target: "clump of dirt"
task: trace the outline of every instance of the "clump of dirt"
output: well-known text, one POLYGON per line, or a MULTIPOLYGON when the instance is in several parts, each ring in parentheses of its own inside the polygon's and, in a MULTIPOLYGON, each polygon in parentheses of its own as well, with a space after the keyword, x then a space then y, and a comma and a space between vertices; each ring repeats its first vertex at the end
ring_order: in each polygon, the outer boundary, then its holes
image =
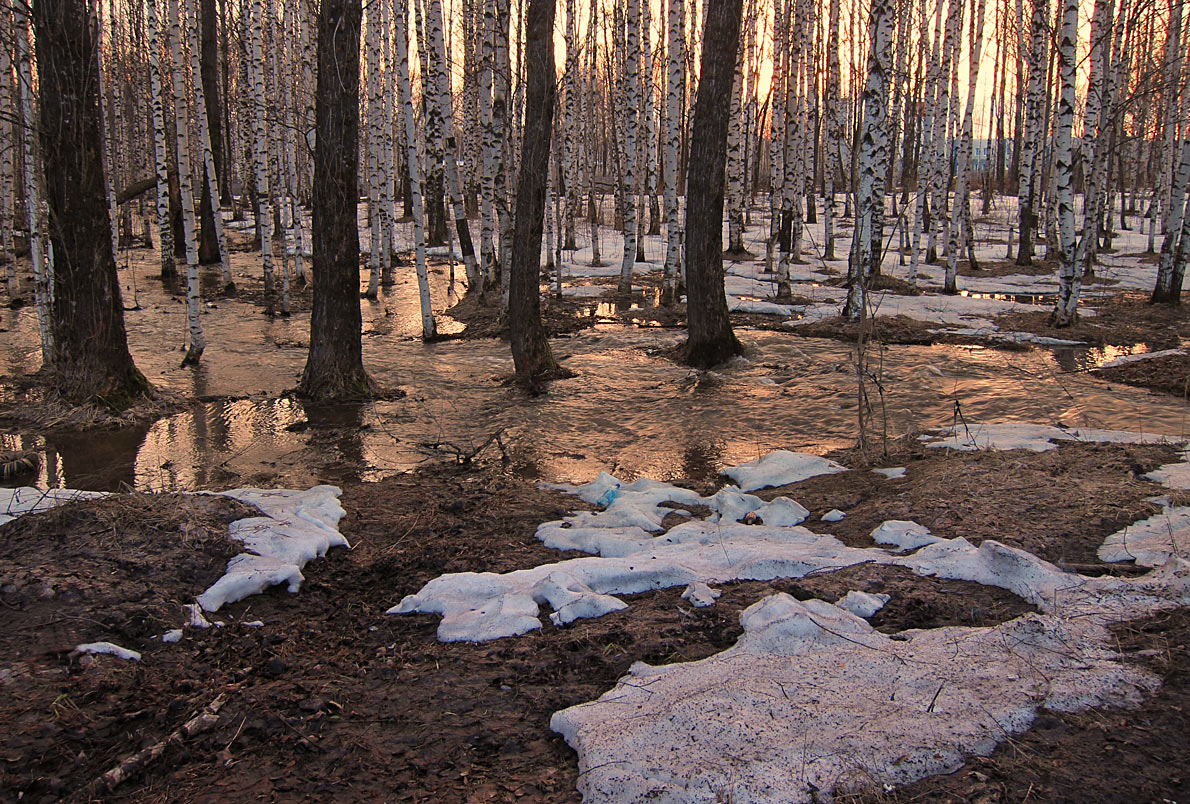
MULTIPOLYGON (((936 342, 939 337, 930 330, 937 329, 938 325, 919 321, 902 315, 892 317, 882 316, 863 322, 866 340, 886 344, 919 345, 930 345, 936 342)), ((859 333, 860 323, 847 320, 841 316, 807 324, 799 325, 789 330, 794 334, 809 337, 819 337, 855 343, 859 333)))
POLYGON ((227 524, 240 518, 260 515, 256 508, 220 495, 130 494, 64 504, 41 513, 21 516, 0 526, 0 597, 9 626, 0 633, 0 653, 28 657, 43 649, 60 650, 107 635, 128 643, 124 647, 146 647, 146 640, 179 624, 180 608, 222 575, 229 558, 242 550, 242 545, 227 536, 227 524))
POLYGON ((1159 357, 1125 363, 1114 367, 1096 369, 1091 373, 1101 379, 1172 395, 1184 399, 1190 398, 1190 355, 1183 354, 1159 357))
POLYGON ((988 757, 975 757, 952 775, 928 778, 888 793, 879 792, 847 798, 836 797, 836 801, 905 804, 912 802, 977 802, 989 804, 1030 801, 1129 804, 1136 802, 1173 802, 1190 800, 1190 772, 1187 767, 1185 737, 1190 728, 1190 613, 1183 609, 1112 627, 1124 660, 1139 664, 1163 677, 1162 688, 1138 710, 1095 710, 1071 714, 1042 709, 1029 731, 1004 742, 988 757))
POLYGON ((1146 295, 1129 291, 1104 299, 1086 299, 1084 306, 1095 310, 1095 315, 1081 315, 1073 326, 1058 328, 1050 325, 1048 312, 1012 312, 996 317, 995 322, 1001 330, 1024 331, 1047 337, 1084 341, 1090 344, 1128 346, 1143 342, 1152 351, 1177 348, 1184 338, 1190 337, 1190 311, 1180 306, 1148 303, 1146 295))

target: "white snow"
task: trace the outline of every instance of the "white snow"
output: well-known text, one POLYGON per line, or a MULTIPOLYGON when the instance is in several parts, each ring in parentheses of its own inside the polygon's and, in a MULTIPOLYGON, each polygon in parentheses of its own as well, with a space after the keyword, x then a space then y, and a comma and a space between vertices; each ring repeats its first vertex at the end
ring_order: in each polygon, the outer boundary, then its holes
POLYGON ((821 520, 825 522, 836 522, 841 521, 845 518, 846 514, 838 509, 833 509, 821 517, 821 520))
POLYGON ((1012 423, 975 423, 940 429, 920 437, 927 447, 972 451, 983 449, 1009 450, 1016 449, 1025 449, 1037 452, 1047 451, 1056 447, 1058 441, 1074 441, 1112 443, 1136 443, 1140 444, 1173 443, 1173 439, 1163 435, 1087 428, 1063 428, 1047 425, 1012 423))
POLYGON ((1105 562, 1119 562, 1135 560, 1138 565, 1148 567, 1157 567, 1166 563, 1172 555, 1190 556, 1190 507, 1172 507, 1162 513, 1136 523, 1108 536, 1098 551, 1098 557, 1105 562))
MULTIPOLYGON (((545 542, 600 554, 508 573, 464 573, 437 577, 389 612, 440 612, 440 640, 485 640, 541 628, 538 605, 550 605, 554 624, 625 607, 620 595, 680 584, 693 605, 711 605, 717 592, 710 586, 736 579, 794 577, 864 562, 908 567, 918 574, 1007 588, 1040 610, 992 628, 943 628, 908 631, 889 638, 864 622, 890 598, 852 590, 835 605, 774 594, 741 613, 744 634, 733 648, 700 661, 657 667, 637 662, 615 688, 596 701, 556 712, 550 724, 579 753, 581 791, 587 804, 646 800, 686 804, 823 800, 851 789, 849 779, 890 786, 957 769, 971 755, 990 753, 997 743, 1028 728, 1040 706, 1063 711, 1102 705, 1135 706, 1160 682, 1138 665, 1121 662, 1107 625, 1190 604, 1190 568, 1182 546, 1150 545, 1155 571, 1138 578, 1088 577, 1064 571, 1030 553, 989 540, 976 547, 962 538, 940 539, 915 522, 888 521, 872 537, 915 553, 901 556, 880 548, 855 549, 798 525, 745 525, 730 520, 754 504, 732 486, 699 501, 713 510, 709 519, 687 521, 663 533, 626 524, 625 519, 655 520, 657 502, 691 492, 644 480, 623 487, 607 511, 545 524, 538 532, 545 542)), ((1059 440, 1153 441, 1148 435, 1024 426, 980 428, 984 446, 1050 449, 1059 440)), ((593 500, 618 481, 610 475, 571 490, 593 500)), ((1140 524, 1131 528, 1126 545, 1136 554, 1140 524)))
POLYGON ((175 643, 181 640, 184 634, 183 629, 171 629, 161 636, 162 643, 175 643))
POLYGON ((770 487, 776 487, 799 482, 815 476, 846 471, 846 467, 828 459, 808 454, 777 449, 756 460, 741 464, 724 472, 743 491, 747 492, 770 487))
POLYGON ((682 599, 690 601, 694 607, 699 608, 711 606, 721 595, 721 591, 710 588, 706 583, 697 582, 688 585, 682 594, 682 599))
POLYGON ((124 660, 141 661, 141 653, 121 647, 113 643, 104 641, 96 642, 80 644, 75 647, 75 651, 82 654, 108 654, 124 660))
POLYGON ((1135 362, 1157 358, 1178 355, 1183 355, 1187 352, 1182 349, 1171 349, 1152 352, 1147 352, 1117 357, 1100 365, 1098 368, 1102 369, 1115 367, 1135 362))
POLYGON ((890 595, 881 593, 875 594, 852 590, 835 604, 835 605, 861 618, 869 618, 882 608, 891 599, 890 595))
POLYGON ((258 507, 265 515, 235 521, 229 527, 229 537, 245 544, 246 551, 229 560, 226 573, 196 599, 207 612, 216 611, 224 605, 263 591, 268 586, 286 583, 290 592, 297 592, 303 579, 301 570, 307 562, 324 555, 331 546, 350 546, 336 528, 345 512, 338 502, 340 491, 337 487, 322 485, 305 491, 249 489, 228 490, 222 494, 258 507))
POLYGON ((941 540, 931 535, 929 529, 913 521, 899 520, 887 520, 869 534, 877 544, 896 546, 898 552, 916 549, 941 540))
POLYGON ((88 491, 69 489, 41 489, 32 487, 0 488, 0 525, 27 513, 38 513, 66 503, 87 500, 105 496, 105 492, 88 491))
POLYGON ((907 467, 892 467, 890 468, 875 468, 871 470, 875 473, 881 475, 889 479, 896 479, 905 478, 907 471, 907 467))

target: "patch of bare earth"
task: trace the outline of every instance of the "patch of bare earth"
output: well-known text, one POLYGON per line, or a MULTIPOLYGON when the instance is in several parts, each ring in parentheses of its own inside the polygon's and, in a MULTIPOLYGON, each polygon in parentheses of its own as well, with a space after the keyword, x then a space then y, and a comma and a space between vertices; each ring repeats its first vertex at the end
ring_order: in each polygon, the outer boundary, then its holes
MULTIPOLYGON (((575 556, 546 549, 533 535, 538 524, 584 506, 574 498, 536 487, 518 477, 479 467, 444 466, 345 490, 343 530, 354 546, 308 565, 300 595, 277 589, 219 611, 226 627, 187 631, 181 643, 163 646, 148 636, 177 622, 164 614, 136 627, 106 619, 113 606, 159 607, 169 613, 211 579, 228 552, 201 548, 201 566, 164 556, 183 570, 183 583, 155 577, 166 572, 142 565, 102 600, 3 596, 0 633, 20 632, 30 646, 0 655, 4 702, 0 712, 0 795, 30 801, 86 800, 77 793, 122 759, 163 739, 221 694, 227 699, 212 729, 177 741, 114 789, 97 788, 96 800, 150 802, 295 801, 578 802, 576 756, 547 726, 554 710, 601 696, 638 660, 659 663, 699 659, 729 647, 740 636, 739 610, 776 591, 834 601, 853 588, 892 595, 872 623, 886 632, 951 625, 993 625, 1030 609, 1008 592, 974 584, 916 577, 904 569, 863 565, 801 579, 726 584, 716 605, 695 610, 673 589, 630 596, 626 611, 486 644, 439 644, 436 615, 385 616, 384 610, 445 572, 514 570, 575 556), (83 635, 144 651, 140 664, 99 656, 86 664, 66 652, 83 635), (59 633, 35 627, 53 618, 81 630, 59 633)), ((1093 560, 1093 543, 1120 524, 1153 511, 1144 498, 1160 492, 1137 474, 1173 457, 1168 448, 1066 446, 1054 453, 947 454, 910 445, 892 459, 909 468, 906 480, 890 480, 863 470, 813 479, 782 490, 814 512, 808 526, 869 547, 868 532, 887 517, 914 518, 944 536, 995 538, 1081 563, 1093 560), (849 515, 834 527, 816 520, 836 506, 849 515)), ((84 587, 97 582, 80 553, 130 555, 113 538, 105 519, 67 512, 21 520, 21 542, 8 542, 16 527, 0 528, 4 577, 47 565, 49 555, 61 556, 53 571, 84 587)), ((119 533, 141 532, 138 544, 176 543, 170 519, 123 518, 119 533)), ((222 519, 189 536, 198 544, 221 543, 222 519)))
POLYGON ((1172 395, 1185 399, 1190 398, 1190 355, 1169 355, 1125 363, 1115 367, 1095 369, 1092 373, 1101 379, 1172 395))
POLYGON ((1150 304, 1144 294, 1129 292, 1102 299, 1085 299, 1084 306, 1095 310, 1095 315, 1082 315, 1074 325, 1060 328, 1049 325, 1049 312, 1013 312, 998 316, 995 320, 998 327, 1003 330, 1030 332, 1041 336, 1083 341, 1089 344, 1127 346, 1143 343, 1152 351, 1179 347, 1183 338, 1190 337, 1190 311, 1180 306, 1150 304))

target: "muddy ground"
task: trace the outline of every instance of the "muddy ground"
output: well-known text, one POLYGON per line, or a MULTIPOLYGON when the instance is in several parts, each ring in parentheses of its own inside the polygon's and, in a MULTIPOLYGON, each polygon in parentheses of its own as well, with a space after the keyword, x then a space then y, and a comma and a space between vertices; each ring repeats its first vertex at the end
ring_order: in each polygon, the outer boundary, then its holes
MULTIPOLYGON (((626 611, 488 644, 442 644, 435 640, 437 616, 385 616, 388 607, 444 571, 508 571, 566 557, 534 539, 537 524, 584 505, 573 498, 537 487, 500 466, 447 466, 344 489, 342 530, 353 544, 309 565, 299 595, 276 589, 218 611, 221 628, 187 630, 181 643, 163 646, 155 636, 182 623, 181 607, 212 580, 233 550, 224 523, 250 511, 215 498, 120 496, 28 516, 0 527, 0 801, 239 802, 243 801, 578 802, 576 756, 547 726, 552 711, 602 695, 637 660, 659 663, 695 660, 722 650, 739 637, 738 611, 775 590, 833 601, 851 589, 883 591, 892 599, 872 620, 880 630, 1001 623, 1031 609, 1006 591, 969 583, 918 578, 903 569, 862 566, 803 579, 727 584, 716 606, 692 609, 676 589, 633 595, 626 611), (225 701, 212 728, 171 742, 160 757, 133 767, 127 780, 111 788, 95 780, 123 760, 167 737, 221 695, 225 701), (104 638, 145 653, 140 663, 72 654, 74 644, 104 638)), ((812 511, 811 526, 856 545, 871 546, 867 533, 886 518, 913 518, 942 535, 1000 539, 1088 572, 1121 570, 1099 565, 1094 549, 1106 534, 1158 510, 1147 498, 1169 493, 1140 475, 1176 457, 1170 447, 1067 444, 1052 452, 950 453, 903 440, 873 465, 907 465, 907 478, 892 480, 870 473, 857 453, 835 456, 861 470, 813 479, 763 495, 789 494, 812 511), (841 524, 814 521, 832 507, 849 512, 841 524)), ((1044 713, 1035 729, 953 774, 893 793, 896 801, 1187 801, 1185 649, 1190 618, 1183 612, 1119 628, 1122 653, 1165 674, 1166 685, 1141 712, 1096 711, 1072 716, 1044 713)))

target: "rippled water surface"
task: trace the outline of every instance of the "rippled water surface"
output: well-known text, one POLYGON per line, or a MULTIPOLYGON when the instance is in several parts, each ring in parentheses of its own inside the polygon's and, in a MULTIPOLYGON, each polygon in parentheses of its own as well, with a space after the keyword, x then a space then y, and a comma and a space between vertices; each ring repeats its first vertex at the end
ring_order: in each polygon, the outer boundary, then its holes
MULTIPOLYGON (((396 284, 375 302, 363 301, 365 366, 382 385, 406 391, 405 398, 331 407, 307 406, 285 395, 304 367, 309 317, 269 318, 243 300, 218 300, 202 316, 209 346, 199 367, 181 368, 184 306, 141 272, 133 294, 130 270, 124 269, 126 304, 130 343, 138 364, 154 384, 200 401, 143 429, 41 438, 14 433, 0 436, 2 446, 37 449, 45 456, 40 483, 86 488, 194 489, 258 483, 271 485, 366 480, 408 470, 425 461, 474 450, 500 432, 485 454, 499 456, 500 446, 526 474, 546 479, 587 480, 600 470, 659 478, 695 476, 781 448, 821 452, 852 443, 856 435, 857 382, 852 348, 840 343, 759 330, 740 330, 748 355, 715 372, 700 375, 659 355, 685 336, 681 330, 606 325, 554 342, 554 351, 577 376, 551 384, 549 394, 531 399, 506 382, 513 369, 507 343, 495 341, 420 342, 413 271, 402 267, 396 284)), ((1115 355, 1084 350, 1013 352, 950 346, 901 346, 870 353, 871 368, 880 381, 869 385, 878 429, 884 414, 890 434, 953 423, 958 412, 969 421, 1027 421, 1084 425, 1184 435, 1186 406, 1178 399, 1096 381, 1081 371, 1115 355)), ((35 331, 30 309, 0 312, 0 371, 10 375, 36 369, 35 331)), ((448 305, 442 274, 436 275, 435 310, 448 305)))

